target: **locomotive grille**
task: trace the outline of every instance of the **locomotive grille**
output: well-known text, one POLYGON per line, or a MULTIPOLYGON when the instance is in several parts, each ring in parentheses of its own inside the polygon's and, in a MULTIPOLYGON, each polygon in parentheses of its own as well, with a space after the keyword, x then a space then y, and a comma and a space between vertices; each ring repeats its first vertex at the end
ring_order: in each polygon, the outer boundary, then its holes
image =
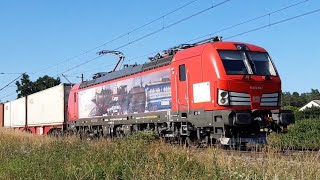
POLYGON ((249 106, 251 105, 250 100, 250 95, 246 93, 231 92, 229 93, 230 97, 230 105, 239 106, 249 106))
POLYGON ((278 99, 279 99, 278 95, 279 97, 278 93, 273 93, 269 94, 263 94, 261 100, 260 106, 278 106, 278 99))
MULTIPOLYGON (((230 92, 230 105, 239 106, 250 106, 251 104, 251 100, 250 95, 246 93, 230 92)), ((271 93, 269 94, 263 94, 261 98, 260 106, 278 106, 279 97, 278 93, 271 93)))

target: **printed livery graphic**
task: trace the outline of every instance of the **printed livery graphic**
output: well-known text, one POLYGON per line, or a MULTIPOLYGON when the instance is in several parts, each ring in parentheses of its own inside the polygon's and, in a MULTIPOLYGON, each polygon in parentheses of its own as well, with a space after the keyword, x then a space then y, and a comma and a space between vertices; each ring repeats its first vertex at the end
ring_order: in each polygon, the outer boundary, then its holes
POLYGON ((120 115, 125 114, 150 112, 167 110, 171 109, 171 97, 170 69, 166 69, 164 70, 119 81, 102 86, 85 90, 79 92, 79 114, 80 118, 96 117, 101 116, 120 115))

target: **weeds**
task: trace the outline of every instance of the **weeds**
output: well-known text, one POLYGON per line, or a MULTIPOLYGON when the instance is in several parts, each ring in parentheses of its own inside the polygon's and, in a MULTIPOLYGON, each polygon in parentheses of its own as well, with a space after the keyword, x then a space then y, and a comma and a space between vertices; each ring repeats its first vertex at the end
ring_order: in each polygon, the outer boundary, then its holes
POLYGON ((320 178, 320 173, 319 154, 295 154, 288 156, 282 156, 270 150, 263 153, 263 157, 253 155, 251 156, 235 155, 229 154, 222 150, 213 148, 199 149, 189 149, 179 146, 172 146, 157 140, 154 135, 149 133, 137 134, 131 137, 114 141, 103 140, 91 141, 82 141, 77 138, 56 139, 48 137, 39 137, 14 131, 0 129, 0 179, 315 179, 320 178))

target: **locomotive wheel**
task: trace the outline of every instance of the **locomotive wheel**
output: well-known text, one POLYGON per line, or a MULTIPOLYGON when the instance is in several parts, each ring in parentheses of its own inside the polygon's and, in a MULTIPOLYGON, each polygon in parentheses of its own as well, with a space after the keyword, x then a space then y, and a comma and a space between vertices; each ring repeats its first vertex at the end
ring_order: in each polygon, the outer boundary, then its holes
POLYGON ((77 132, 73 130, 66 130, 63 135, 66 137, 70 137, 78 135, 77 134, 77 132))
POLYGON ((197 141, 192 141, 192 140, 188 135, 185 139, 185 144, 184 142, 185 146, 186 147, 190 148, 194 148, 198 147, 198 145, 197 141))
POLYGON ((124 138, 124 134, 120 131, 116 131, 116 137, 118 138, 122 138, 120 139, 124 138))
POLYGON ((179 145, 183 145, 184 143, 183 144, 184 140, 184 137, 179 134, 177 137, 177 141, 179 145))

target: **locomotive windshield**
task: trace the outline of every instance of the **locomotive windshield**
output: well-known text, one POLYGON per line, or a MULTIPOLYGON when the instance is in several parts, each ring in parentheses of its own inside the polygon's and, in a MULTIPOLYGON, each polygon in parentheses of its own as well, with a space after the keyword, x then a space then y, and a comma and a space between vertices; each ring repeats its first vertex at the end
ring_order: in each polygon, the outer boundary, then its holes
POLYGON ((223 62, 224 67, 227 73, 228 74, 232 75, 239 74, 246 74, 250 73, 248 71, 247 62, 246 64, 244 53, 240 51, 219 51, 220 56, 223 62))
POLYGON ((263 52, 240 51, 228 51, 222 50, 224 51, 219 51, 219 54, 222 60, 225 69, 227 74, 230 75, 244 75, 249 74, 267 76, 276 76, 276 72, 270 59, 267 53, 263 52))
POLYGON ((267 53, 261 52, 248 52, 246 53, 249 59, 251 65, 252 71, 253 69, 253 74, 267 76, 276 76, 276 72, 270 59, 267 53))

